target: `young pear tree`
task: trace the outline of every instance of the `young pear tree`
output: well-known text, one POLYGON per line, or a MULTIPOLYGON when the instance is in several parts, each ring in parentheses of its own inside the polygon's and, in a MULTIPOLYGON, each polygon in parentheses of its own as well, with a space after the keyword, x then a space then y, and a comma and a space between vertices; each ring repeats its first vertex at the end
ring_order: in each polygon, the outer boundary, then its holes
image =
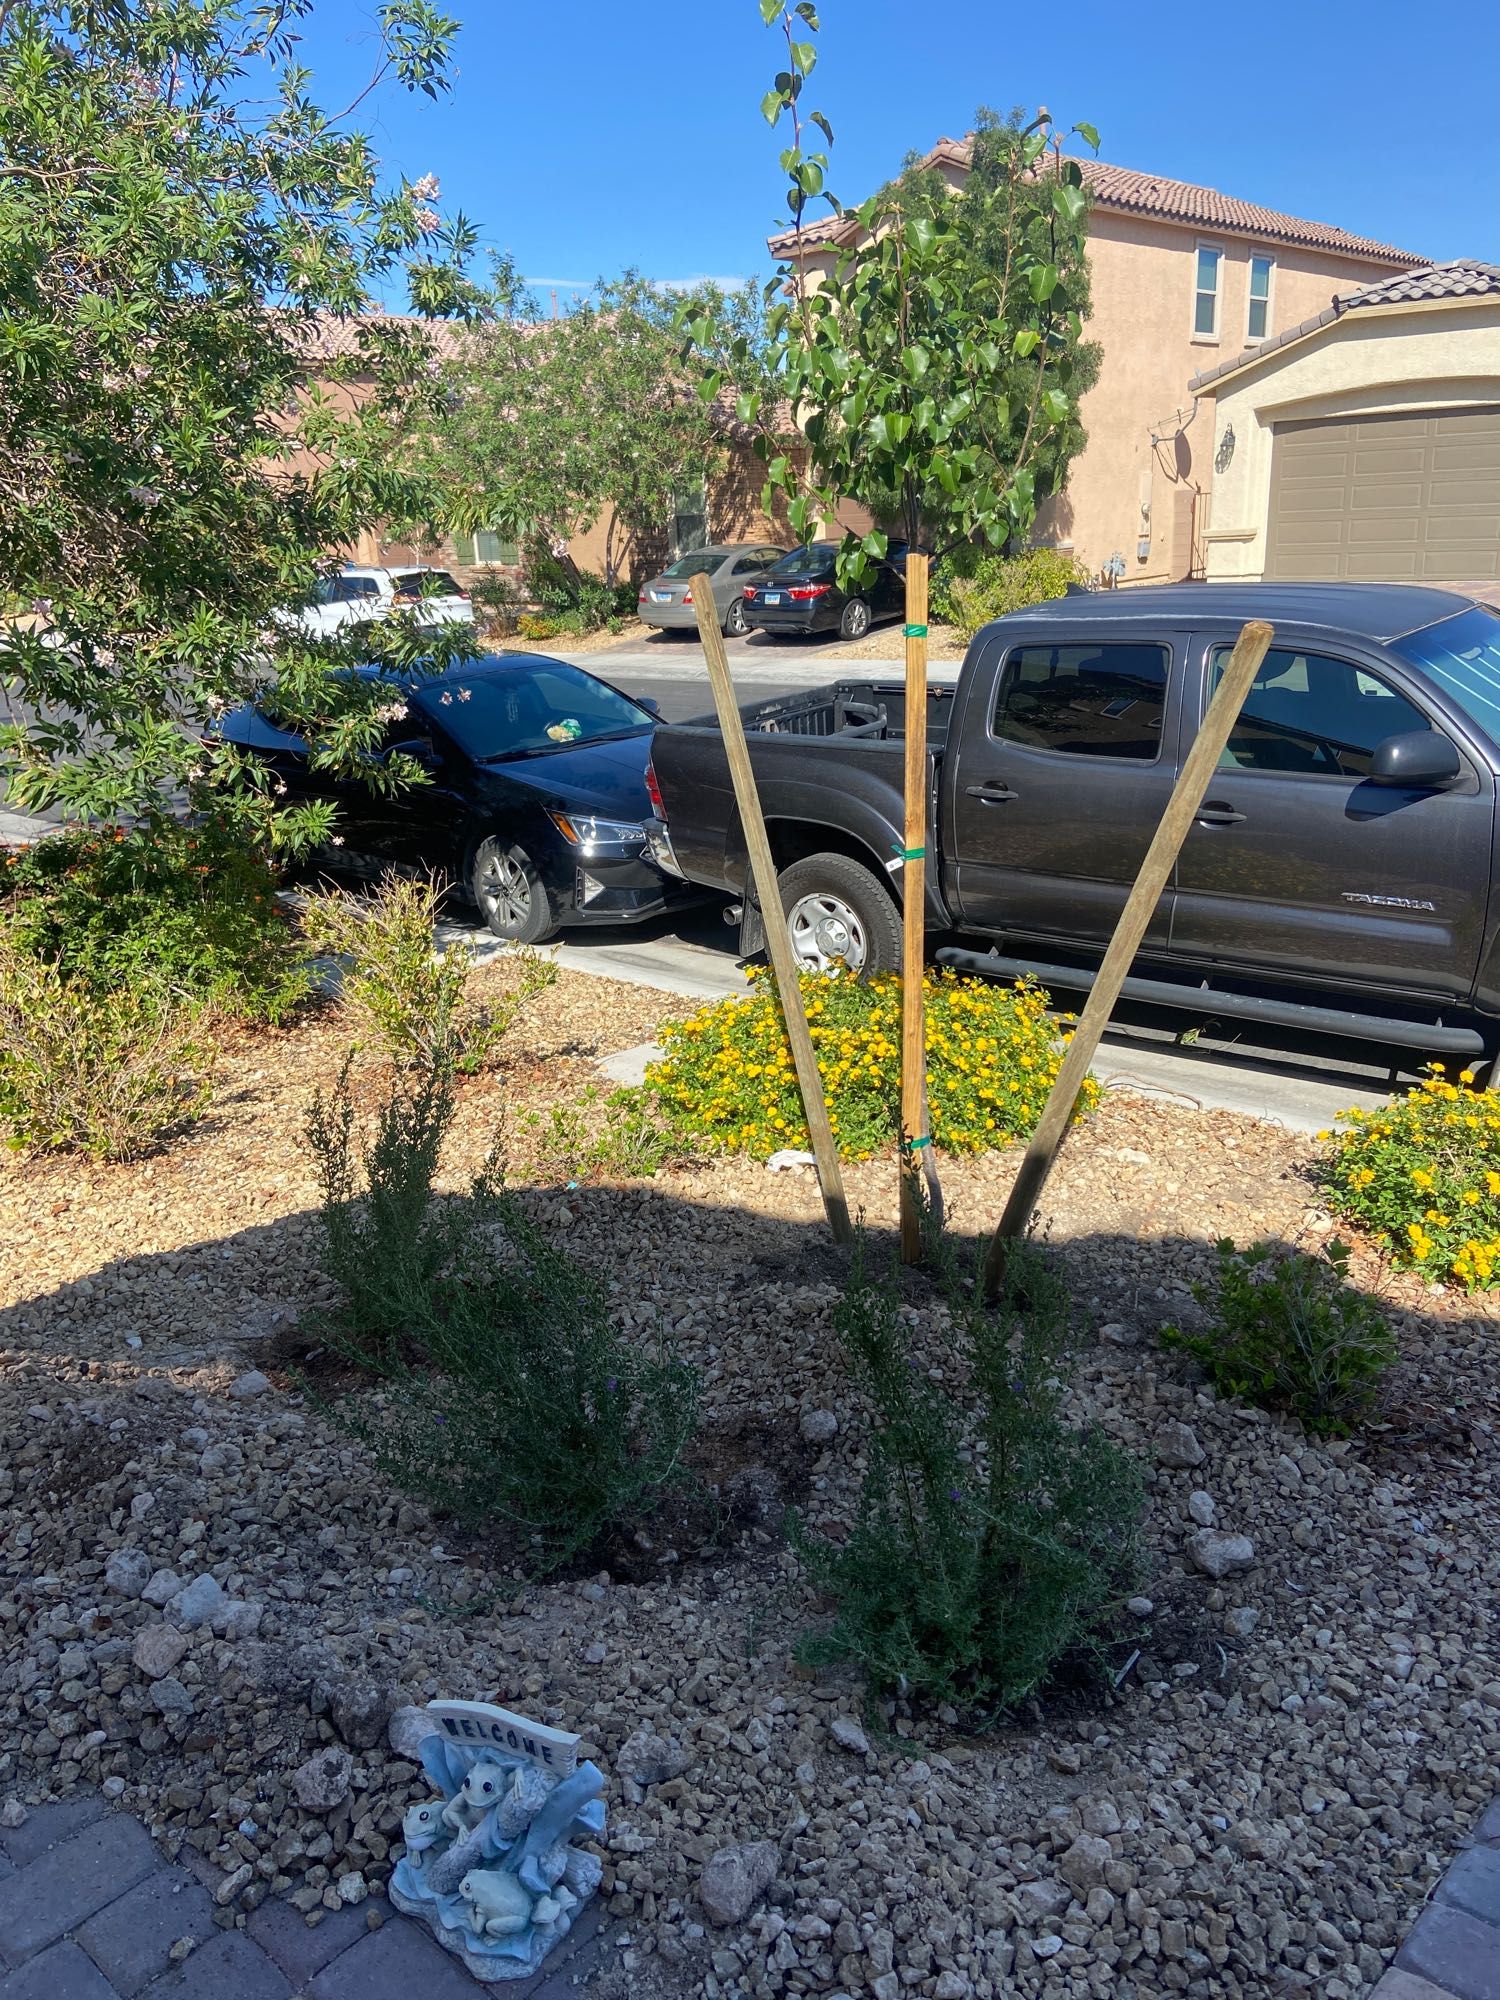
MULTIPOLYGON (((831 144, 829 121, 802 101, 817 60, 818 15, 812 0, 758 0, 763 20, 783 35, 787 60, 761 104, 766 120, 789 136, 779 160, 787 179, 793 251, 767 291, 766 343, 779 393, 790 402, 807 443, 805 459, 763 432, 769 491, 786 494, 793 530, 810 535, 847 499, 861 500, 911 544, 939 555, 975 538, 999 549, 1029 532, 1041 493, 1053 484, 1079 439, 1075 400, 1098 366, 1080 339, 1088 303, 1087 200, 1081 171, 1045 110, 1026 125, 984 119, 976 141, 975 169, 961 195, 916 165, 857 207, 844 209, 828 187, 829 154, 811 142, 811 127, 831 144), (822 204, 837 228, 813 238, 808 218, 822 204)), ((707 358, 706 391, 716 394, 749 356, 693 323, 692 341, 707 358)), ((853 575, 888 549, 880 529, 861 539, 845 535, 840 564, 853 575)), ((750 423, 764 418, 766 392, 738 383, 741 416, 750 423)), ((1095 130, 1078 125, 1077 137, 1096 148, 1095 130)))

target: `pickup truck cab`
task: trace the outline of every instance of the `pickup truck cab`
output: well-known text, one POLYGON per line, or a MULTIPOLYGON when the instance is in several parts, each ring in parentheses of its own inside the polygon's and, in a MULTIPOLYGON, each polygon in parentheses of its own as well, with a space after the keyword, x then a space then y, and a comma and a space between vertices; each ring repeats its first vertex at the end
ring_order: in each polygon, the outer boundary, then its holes
MULTIPOLYGON (((1350 1034, 1434 1054, 1489 1056, 1500 1043, 1500 897, 1496 897, 1496 798, 1500 777, 1500 614, 1468 597, 1428 586, 1188 585, 1071 596, 999 619, 975 636, 954 687, 931 686, 927 926, 939 960, 1007 977, 1030 970, 1050 986, 1088 988, 1228 654, 1246 619, 1266 618, 1276 633, 1126 985, 1126 997, 1195 1012, 1350 1034)), ((904 695, 899 683, 853 683, 745 710, 751 750, 797 951, 810 966, 841 961, 872 976, 899 967, 904 695)), ((665 808, 654 838, 658 860, 693 881, 744 899, 746 949, 760 943, 737 812, 718 730, 690 724, 660 729, 653 758, 665 808)))

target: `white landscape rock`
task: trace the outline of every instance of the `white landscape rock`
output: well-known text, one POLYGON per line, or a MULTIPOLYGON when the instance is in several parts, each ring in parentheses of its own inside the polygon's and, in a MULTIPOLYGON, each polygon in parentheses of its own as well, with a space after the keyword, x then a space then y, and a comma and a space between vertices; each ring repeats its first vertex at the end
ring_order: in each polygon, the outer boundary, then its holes
POLYGON ((109 1557, 105 1566, 105 1586, 112 1594, 136 1600, 141 1597, 151 1577, 152 1566, 144 1551, 132 1548, 118 1550, 109 1557))
POLYGON ((719 1927, 742 1923, 776 1877, 779 1850, 770 1840, 725 1847, 711 1856, 703 1865, 699 1887, 700 1901, 709 1920, 719 1927))
POLYGON ((139 1670, 153 1680, 171 1674, 191 1647, 186 1635, 174 1626, 165 1622, 142 1627, 136 1636, 132 1654, 133 1662, 139 1670))
POLYGON ((870 1747, 867 1735, 863 1729, 853 1718, 841 1715, 833 1718, 829 1724, 829 1731, 835 1742, 844 1748, 858 1755, 868 1754, 870 1747))
POLYGON ((183 1579, 175 1572, 167 1568, 159 1568, 152 1573, 140 1594, 144 1601, 159 1608, 165 1608, 184 1586, 183 1579))
POLYGON ((1203 1463, 1206 1457, 1205 1450, 1191 1426, 1181 1421, 1174 1421, 1166 1426, 1156 1441, 1156 1456, 1158 1464, 1169 1469, 1191 1469, 1203 1463))
POLYGON ((1187 1554, 1194 1567, 1214 1580, 1219 1580, 1232 1573, 1250 1568, 1255 1562, 1254 1543, 1246 1535, 1224 1533, 1208 1528, 1202 1528, 1188 1538, 1187 1554))
POLYGON ((330 1744, 310 1757, 293 1775, 292 1788, 298 1803, 310 1811, 325 1812, 334 1810, 348 1796, 353 1770, 353 1760, 347 1751, 330 1744))
POLYGON ((426 1709, 404 1704, 394 1710, 387 1725, 387 1739, 391 1749, 400 1757, 415 1762, 419 1761, 423 1741, 439 1732, 426 1709))
POLYGON ((230 1386, 227 1394, 238 1400, 244 1400, 263 1395, 271 1391, 273 1385, 265 1374, 258 1370, 252 1369, 240 1375, 230 1386))
POLYGON ((174 1622, 184 1631, 190 1631, 204 1625, 211 1625, 224 1609, 227 1600, 222 1587, 212 1575, 203 1573, 181 1588, 169 1602, 167 1608, 174 1622))
POLYGON ((1207 1491, 1195 1490, 1188 1497, 1188 1512, 1191 1518, 1199 1527, 1210 1528, 1214 1525, 1216 1517, 1215 1503, 1207 1491))

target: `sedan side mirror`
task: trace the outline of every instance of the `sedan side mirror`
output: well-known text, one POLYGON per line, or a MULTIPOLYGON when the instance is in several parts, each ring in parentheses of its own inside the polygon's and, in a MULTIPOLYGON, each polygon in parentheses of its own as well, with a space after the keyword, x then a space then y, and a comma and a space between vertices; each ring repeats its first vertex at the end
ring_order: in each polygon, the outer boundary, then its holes
POLYGON ((418 737, 390 745, 386 756, 402 755, 409 758, 429 771, 437 770, 441 760, 431 738, 418 737))
POLYGON ((1434 730, 1401 732, 1386 738, 1373 751, 1368 780, 1376 784, 1416 789, 1443 789, 1461 777, 1462 765, 1456 746, 1444 735, 1434 730))
POLYGON ((660 702, 656 698, 644 697, 636 697, 637 705, 656 716, 661 716, 660 702))

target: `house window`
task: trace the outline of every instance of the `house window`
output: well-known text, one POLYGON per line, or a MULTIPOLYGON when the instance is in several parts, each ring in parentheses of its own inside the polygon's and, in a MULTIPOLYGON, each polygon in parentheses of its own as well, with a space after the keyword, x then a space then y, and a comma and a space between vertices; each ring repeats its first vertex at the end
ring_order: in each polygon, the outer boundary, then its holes
POLYGON ((708 526, 705 487, 701 484, 678 487, 673 493, 672 554, 676 557, 708 545, 708 526))
POLYGON ((520 564, 520 552, 518 542, 504 539, 496 530, 477 530, 473 535, 455 535, 453 542, 456 561, 462 566, 479 566, 514 567, 520 564))
POLYGON ((1247 323, 1247 335, 1250 341, 1262 341, 1269 336, 1271 291, 1274 259, 1267 256, 1253 256, 1250 261, 1249 274, 1249 297, 1247 323))
POLYGON ((1193 333, 1195 338, 1217 339, 1219 324, 1219 292, 1223 252, 1217 246, 1199 244, 1196 255, 1193 333))

